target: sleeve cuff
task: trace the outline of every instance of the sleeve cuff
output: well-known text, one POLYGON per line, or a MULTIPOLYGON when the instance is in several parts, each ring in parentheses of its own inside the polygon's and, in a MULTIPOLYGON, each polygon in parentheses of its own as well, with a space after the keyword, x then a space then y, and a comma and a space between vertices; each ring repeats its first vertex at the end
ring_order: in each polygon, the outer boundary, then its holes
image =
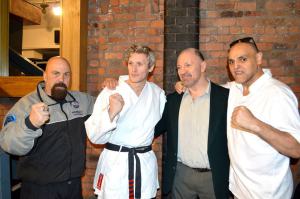
POLYGON ((29 117, 28 115, 25 119, 25 124, 27 127, 28 128, 34 131, 38 129, 38 128, 34 126, 31 122, 29 118, 29 117))

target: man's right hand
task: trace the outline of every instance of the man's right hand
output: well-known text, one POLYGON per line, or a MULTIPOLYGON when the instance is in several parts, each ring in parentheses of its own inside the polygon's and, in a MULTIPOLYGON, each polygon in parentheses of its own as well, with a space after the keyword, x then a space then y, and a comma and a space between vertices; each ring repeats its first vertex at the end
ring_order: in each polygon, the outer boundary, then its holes
POLYGON ((116 93, 112 95, 109 98, 109 115, 112 122, 113 120, 114 119, 116 115, 120 113, 124 105, 124 101, 122 96, 120 94, 116 93))
POLYGON ((102 84, 102 88, 105 88, 106 87, 111 90, 115 90, 116 86, 117 88, 118 82, 116 79, 112 78, 106 78, 102 84))
POLYGON ((186 88, 181 81, 177 81, 179 82, 176 82, 175 86, 174 86, 177 93, 180 94, 184 92, 185 92, 186 88))
POLYGON ((42 103, 33 104, 31 108, 31 113, 30 111, 29 119, 32 124, 33 125, 37 128, 39 128, 44 124, 50 119, 50 115, 48 110, 48 106, 44 103, 40 102, 42 103))

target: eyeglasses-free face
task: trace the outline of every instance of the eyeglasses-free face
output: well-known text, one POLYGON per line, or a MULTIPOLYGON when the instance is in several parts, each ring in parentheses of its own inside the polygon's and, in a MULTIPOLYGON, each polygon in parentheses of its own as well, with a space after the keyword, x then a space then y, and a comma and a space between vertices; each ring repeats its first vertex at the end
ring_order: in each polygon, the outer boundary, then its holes
POLYGON ((238 43, 248 43, 252 45, 258 53, 259 51, 259 50, 253 38, 251 37, 244 37, 246 38, 242 38, 234 41, 229 45, 230 47, 231 48, 238 43))

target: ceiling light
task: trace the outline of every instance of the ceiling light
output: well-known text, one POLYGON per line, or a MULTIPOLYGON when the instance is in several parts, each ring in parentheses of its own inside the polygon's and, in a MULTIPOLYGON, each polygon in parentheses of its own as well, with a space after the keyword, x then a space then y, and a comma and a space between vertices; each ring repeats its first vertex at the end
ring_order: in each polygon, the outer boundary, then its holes
POLYGON ((59 16, 62 14, 62 10, 60 6, 55 6, 54 5, 53 10, 54 15, 59 16))

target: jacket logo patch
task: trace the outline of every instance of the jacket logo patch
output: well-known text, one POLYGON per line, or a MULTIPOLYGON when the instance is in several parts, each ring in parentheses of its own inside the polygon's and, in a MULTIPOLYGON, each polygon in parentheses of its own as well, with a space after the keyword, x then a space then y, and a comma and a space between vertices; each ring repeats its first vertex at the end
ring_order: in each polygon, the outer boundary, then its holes
POLYGON ((76 101, 72 102, 73 109, 74 108, 79 108, 79 103, 76 101))
POLYGON ((16 122, 16 116, 13 114, 9 114, 6 118, 4 124, 5 127, 8 123, 12 122, 16 122))
POLYGON ((79 111, 72 111, 72 113, 73 115, 82 116, 83 114, 81 110, 77 110, 79 111))

